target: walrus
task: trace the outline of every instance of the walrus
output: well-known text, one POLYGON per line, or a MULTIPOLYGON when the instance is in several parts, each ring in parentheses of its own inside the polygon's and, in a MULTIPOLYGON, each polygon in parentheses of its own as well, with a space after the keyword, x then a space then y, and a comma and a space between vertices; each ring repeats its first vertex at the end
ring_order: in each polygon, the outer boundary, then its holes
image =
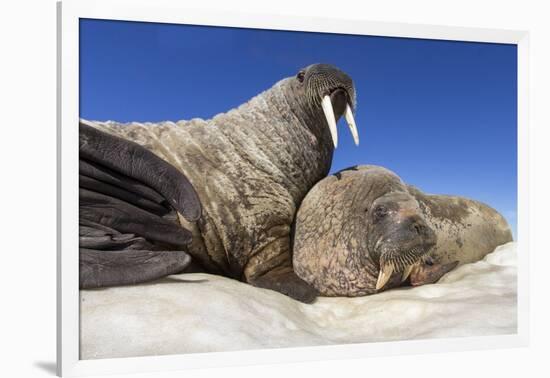
POLYGON ((415 187, 406 184, 393 172, 380 166, 364 165, 343 170, 318 182, 305 197, 297 213, 293 238, 293 263, 296 274, 314 287, 324 296, 359 296, 372 294, 405 284, 416 286, 435 282, 444 274, 458 265, 478 261, 497 247, 512 240, 510 228, 505 219, 494 209, 478 201, 455 196, 425 194, 415 187))
MULTIPOLYGON (((344 115, 356 144, 360 142, 355 121, 356 94, 352 79, 340 69, 328 64, 313 64, 278 82, 272 87, 236 108, 207 120, 193 119, 188 121, 149 123, 124 123, 81 120, 81 133, 90 133, 88 127, 103 133, 107 144, 133 144, 123 148, 134 151, 143 148, 153 153, 156 158, 146 157, 143 163, 132 162, 133 169, 124 169, 122 181, 130 179, 151 187, 140 178, 157 174, 153 172, 143 173, 143 166, 161 166, 158 162, 150 163, 158 157, 182 174, 159 175, 159 179, 170 178, 170 182, 189 182, 198 198, 189 189, 180 201, 172 201, 169 193, 147 203, 147 209, 135 199, 134 192, 120 196, 114 189, 106 192, 97 185, 85 187, 86 208, 81 214, 92 214, 82 235, 122 239, 116 243, 109 241, 107 248, 81 250, 81 288, 144 282, 179 270, 190 262, 182 256, 166 264, 170 249, 188 253, 193 263, 193 271, 202 271, 235 278, 259 287, 275 290, 301 301, 312 302, 318 292, 295 274, 292 265, 290 231, 298 205, 312 186, 329 173, 334 149, 338 144, 337 120, 344 115), (175 213, 182 231, 180 240, 173 240, 160 232, 152 236, 142 234, 149 229, 143 221, 135 232, 128 224, 135 212, 142 219, 154 219, 161 230, 173 230, 175 213), (109 221, 107 230, 100 224, 113 209, 123 206, 114 221, 109 221), (140 250, 137 263, 123 257, 125 252, 140 250), (116 271, 111 269, 110 256, 101 253, 106 251, 119 258, 116 271), (190 206, 197 211, 197 199, 200 204, 200 216, 182 214, 190 206), (128 247, 127 239, 142 238, 128 247), (124 265, 133 265, 132 271, 124 270, 124 265), (102 192, 99 200, 94 190, 102 192), (133 208, 126 206, 131 199, 133 208)), ((126 165, 124 154, 101 158, 104 149, 89 151, 97 167, 106 159, 110 160, 109 173, 116 171, 119 158, 126 165)), ((96 247, 104 243, 102 238, 92 242, 96 247)), ((130 185, 124 185, 126 192, 134 190, 130 185)))

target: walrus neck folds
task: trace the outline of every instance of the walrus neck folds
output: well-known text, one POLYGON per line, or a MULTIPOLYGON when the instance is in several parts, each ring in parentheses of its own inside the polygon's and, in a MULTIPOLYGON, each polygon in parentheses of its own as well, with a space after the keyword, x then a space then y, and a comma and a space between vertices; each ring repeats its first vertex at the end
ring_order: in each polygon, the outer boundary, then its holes
POLYGON ((306 106, 306 98, 292 86, 291 79, 284 79, 237 108, 226 113, 219 114, 211 120, 219 126, 219 131, 234 145, 237 150, 250 156, 261 154, 267 157, 273 170, 273 179, 284 184, 290 189, 294 200, 300 201, 310 187, 328 174, 334 150, 329 129, 320 107, 316 111, 306 106))

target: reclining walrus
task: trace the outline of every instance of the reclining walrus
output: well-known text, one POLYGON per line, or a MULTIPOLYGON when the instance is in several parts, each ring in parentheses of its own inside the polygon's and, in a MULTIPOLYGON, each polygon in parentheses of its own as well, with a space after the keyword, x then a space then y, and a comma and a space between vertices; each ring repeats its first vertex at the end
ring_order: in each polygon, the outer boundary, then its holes
POLYGON ((336 121, 344 114, 356 143, 358 138, 353 114, 356 98, 353 82, 347 74, 330 65, 316 64, 299 71, 295 76, 284 79, 241 106, 207 120, 198 119, 151 124, 80 121, 80 162, 80 280, 82 288, 138 283, 182 271, 193 259, 193 269, 232 277, 257 286, 275 290, 305 302, 311 302, 318 292, 294 273, 292 265, 290 231, 298 205, 312 186, 328 174, 337 137, 336 121))
POLYGON ((428 195, 414 187, 404 184, 396 174, 382 167, 366 165, 352 168, 327 177, 316 184, 304 199, 298 211, 294 232, 293 257, 294 268, 298 276, 316 288, 324 296, 358 296, 371 294, 407 283, 418 285, 434 282, 457 265, 477 261, 500 245, 512 240, 511 230, 504 218, 492 208, 477 201, 454 196, 428 195))

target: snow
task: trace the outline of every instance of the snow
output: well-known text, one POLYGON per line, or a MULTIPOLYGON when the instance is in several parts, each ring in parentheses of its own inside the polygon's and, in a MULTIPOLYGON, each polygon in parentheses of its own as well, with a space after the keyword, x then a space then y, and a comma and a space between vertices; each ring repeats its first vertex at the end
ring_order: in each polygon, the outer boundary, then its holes
POLYGON ((313 305, 302 304, 273 291, 257 288, 228 278, 205 274, 174 275, 148 284, 112 288, 80 291, 81 328, 80 359, 123 357, 316 345, 373 342, 380 341, 508 334, 515 334, 517 325, 517 284, 516 243, 512 242, 499 247, 481 261, 464 265, 447 274, 436 284, 412 288, 400 288, 370 296, 354 298, 318 298, 313 305))

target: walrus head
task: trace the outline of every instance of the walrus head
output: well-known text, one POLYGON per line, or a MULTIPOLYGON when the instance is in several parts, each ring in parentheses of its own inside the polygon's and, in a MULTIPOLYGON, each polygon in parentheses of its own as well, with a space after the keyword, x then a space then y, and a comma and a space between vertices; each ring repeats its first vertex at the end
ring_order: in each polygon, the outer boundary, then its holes
POLYGON ((338 141, 338 136, 336 124, 339 118, 344 116, 354 139, 355 144, 359 145, 359 140, 357 128, 354 117, 354 113, 356 104, 356 94, 354 85, 352 79, 345 73, 333 65, 327 64, 312 64, 300 70, 294 78, 287 79, 287 83, 295 94, 294 99, 294 103, 303 109, 307 109, 310 118, 323 120, 322 124, 328 126, 334 147, 337 147, 338 141))
POLYGON ((381 290, 395 273, 401 276, 400 282, 405 281, 413 269, 427 254, 437 241, 435 233, 427 224, 423 217, 417 201, 407 192, 396 188, 371 201, 366 211, 368 219, 367 226, 365 230, 368 234, 369 250, 374 260, 378 262, 379 270, 376 286, 376 290, 381 290))
POLYGON ((324 295, 336 296, 354 296, 370 294, 399 285, 421 264, 437 241, 436 235, 426 222, 418 203, 398 176, 385 168, 372 166, 361 166, 342 171, 319 182, 308 194, 302 203, 297 215, 295 227, 293 257, 294 269, 301 278, 312 285, 324 295))

